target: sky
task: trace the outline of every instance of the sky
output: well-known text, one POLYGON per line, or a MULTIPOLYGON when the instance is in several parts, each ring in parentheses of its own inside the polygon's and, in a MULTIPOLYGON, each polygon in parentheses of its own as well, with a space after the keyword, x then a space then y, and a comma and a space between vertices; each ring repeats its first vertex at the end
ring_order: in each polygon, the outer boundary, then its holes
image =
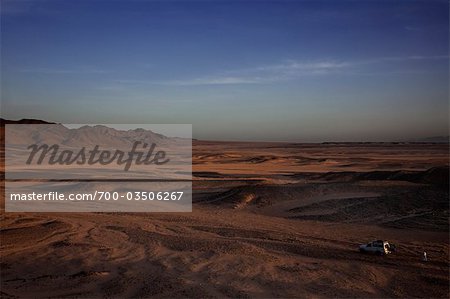
POLYGON ((1 0, 1 117, 10 119, 35 118, 64 123, 165 124, 192 124, 193 136, 199 139, 228 140, 312 142, 333 141, 399 141, 434 136, 448 135, 449 121, 449 1, 432 0, 422 1, 337 1, 235 1, 127 1, 1 0))

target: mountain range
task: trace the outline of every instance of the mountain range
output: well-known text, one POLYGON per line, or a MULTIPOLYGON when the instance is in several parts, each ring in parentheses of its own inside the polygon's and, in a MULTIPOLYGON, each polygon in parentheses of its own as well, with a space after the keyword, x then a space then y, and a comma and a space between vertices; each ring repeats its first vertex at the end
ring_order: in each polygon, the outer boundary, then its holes
POLYGON ((49 145, 56 144, 69 147, 75 147, 86 146, 91 147, 98 145, 103 147, 120 148, 130 148, 135 141, 139 141, 150 144, 154 143, 159 146, 170 145, 174 144, 181 140, 180 138, 167 137, 149 130, 139 128, 131 130, 120 130, 102 125, 89 126, 87 125, 77 128, 68 128, 61 124, 54 124, 33 120, 27 123, 23 120, 16 122, 9 122, 2 119, 2 124, 33 124, 29 126, 11 126, 7 128, 6 135, 6 141, 8 145, 14 145, 49 144, 49 145))

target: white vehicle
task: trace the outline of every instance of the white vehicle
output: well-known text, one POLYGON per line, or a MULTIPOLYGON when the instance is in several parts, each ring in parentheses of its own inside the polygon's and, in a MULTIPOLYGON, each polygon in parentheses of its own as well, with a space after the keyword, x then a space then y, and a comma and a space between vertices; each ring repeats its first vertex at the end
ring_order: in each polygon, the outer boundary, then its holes
POLYGON ((385 255, 395 251, 395 246, 391 244, 390 244, 386 241, 381 240, 378 240, 365 244, 359 246, 359 251, 365 253, 372 253, 380 255, 385 255))

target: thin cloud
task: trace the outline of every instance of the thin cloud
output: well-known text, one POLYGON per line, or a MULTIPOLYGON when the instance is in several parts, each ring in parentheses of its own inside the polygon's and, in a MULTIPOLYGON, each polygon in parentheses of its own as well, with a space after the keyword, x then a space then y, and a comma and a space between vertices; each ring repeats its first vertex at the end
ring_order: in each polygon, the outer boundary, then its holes
POLYGON ((268 65, 245 69, 231 70, 216 75, 183 80, 175 80, 160 82, 154 82, 155 84, 185 86, 208 85, 220 85, 243 84, 262 84, 288 80, 300 75, 323 74, 330 73, 334 71, 348 66, 347 63, 330 61, 325 61, 304 63, 295 61, 287 61, 286 63, 280 64, 268 65))
POLYGON ((161 82, 161 84, 166 85, 186 86, 205 85, 218 85, 241 84, 257 84, 267 82, 269 78, 262 78, 256 77, 252 78, 248 77, 224 77, 219 76, 215 77, 196 78, 191 80, 176 80, 161 82))
MULTIPOLYGON (((355 74, 364 73, 367 65, 381 64, 387 62, 420 61, 449 59, 448 55, 423 56, 421 55, 411 55, 409 56, 376 57, 372 59, 348 61, 329 60, 311 61, 306 61, 287 60, 283 63, 257 66, 252 68, 248 68, 229 70, 213 75, 189 79, 157 81, 116 80, 117 82, 127 84, 146 84, 178 86, 226 85, 247 84, 265 84, 292 80, 300 77, 309 76, 316 76, 338 74, 355 74)), ((413 73, 418 71, 410 70, 391 70, 384 71, 387 73, 413 73)), ((382 72, 377 73, 382 74, 382 72)))
POLYGON ((414 61, 414 60, 418 61, 423 60, 421 61, 432 60, 448 60, 450 56, 446 55, 434 55, 430 56, 416 55, 411 55, 407 56, 400 56, 382 57, 354 62, 355 65, 360 64, 373 64, 387 62, 395 62, 410 61, 414 61))
POLYGON ((30 68, 28 69, 22 69, 18 70, 19 72, 24 73, 30 73, 49 74, 49 75, 56 74, 101 74, 108 73, 107 71, 99 69, 63 69, 43 68, 30 68))
POLYGON ((263 71, 293 71, 291 70, 300 71, 309 71, 330 70, 339 69, 347 66, 348 68, 349 64, 345 62, 326 61, 314 62, 306 62, 308 63, 293 61, 289 61, 288 63, 258 67, 254 70, 263 71))

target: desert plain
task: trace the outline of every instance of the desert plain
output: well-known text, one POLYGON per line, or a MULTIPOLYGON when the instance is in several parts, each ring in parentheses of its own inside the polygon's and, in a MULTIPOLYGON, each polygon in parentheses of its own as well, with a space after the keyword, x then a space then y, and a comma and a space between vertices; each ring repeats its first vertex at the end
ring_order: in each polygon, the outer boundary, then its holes
POLYGON ((92 298, 104 297, 119 298, 178 298, 182 297, 199 298, 243 297, 272 298, 319 298, 418 297, 449 298, 449 151, 448 144, 390 143, 335 143, 313 144, 193 141, 193 211, 189 213, 5 213, 2 197, 1 228, 1 298, 55 297, 92 298), (378 239, 388 240, 396 245, 397 251, 391 255, 381 256, 360 253, 357 246, 378 239), (427 251, 428 261, 422 261, 423 251, 427 251))

